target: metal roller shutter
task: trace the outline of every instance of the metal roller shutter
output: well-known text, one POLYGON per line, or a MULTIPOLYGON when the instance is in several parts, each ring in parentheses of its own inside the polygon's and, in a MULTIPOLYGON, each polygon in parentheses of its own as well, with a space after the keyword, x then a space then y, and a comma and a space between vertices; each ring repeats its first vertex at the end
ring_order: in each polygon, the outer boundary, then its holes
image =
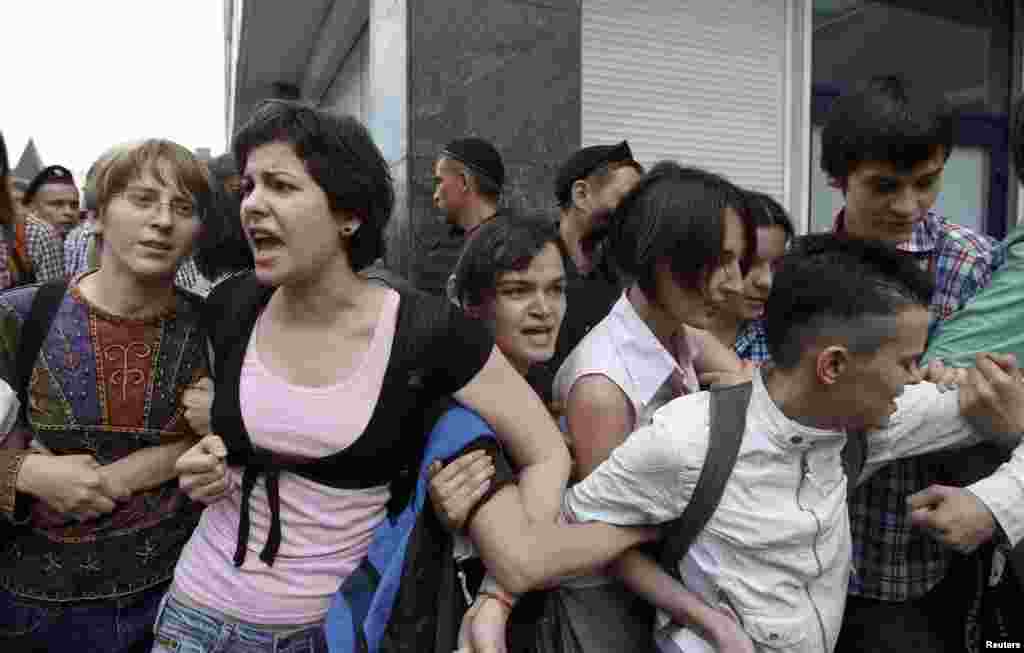
POLYGON ((793 112, 793 95, 802 100, 803 77, 790 72, 807 64, 794 46, 794 22, 802 19, 803 2, 779 0, 583 0, 582 11, 582 145, 628 140, 637 158, 646 165, 666 158, 720 172, 741 185, 773 194, 792 210, 798 195, 787 176, 792 167, 800 184, 799 166, 806 166, 803 139, 797 135, 795 154, 792 130, 799 129, 805 112, 793 112), (789 162, 795 158, 805 161, 794 166, 789 162))

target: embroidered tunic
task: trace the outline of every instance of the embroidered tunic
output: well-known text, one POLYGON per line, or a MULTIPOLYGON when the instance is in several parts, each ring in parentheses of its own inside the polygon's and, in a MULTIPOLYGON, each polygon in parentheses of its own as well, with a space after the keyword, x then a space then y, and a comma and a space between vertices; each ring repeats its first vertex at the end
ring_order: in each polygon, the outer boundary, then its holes
MULTIPOLYGON (((70 285, 45 339, 30 380, 28 416, 35 438, 55 454, 89 454, 104 466, 143 448, 194 435, 184 417, 181 396, 186 386, 206 374, 204 339, 199 329, 199 300, 180 292, 174 307, 151 319, 137 320, 110 315, 87 301, 79 291, 78 278, 70 285)), ((201 506, 188 500, 174 479, 153 490, 138 492, 107 515, 81 523, 65 520, 40 502, 15 492, 15 483, 24 451, 10 444, 0 451, 0 514, 19 525, 0 541, 0 586, 17 595, 43 602, 98 599, 127 595, 169 580, 180 552, 198 520, 201 506)), ((39 285, 33 285, 0 294, 0 375, 14 387, 16 380, 15 364, 21 331, 39 285)))

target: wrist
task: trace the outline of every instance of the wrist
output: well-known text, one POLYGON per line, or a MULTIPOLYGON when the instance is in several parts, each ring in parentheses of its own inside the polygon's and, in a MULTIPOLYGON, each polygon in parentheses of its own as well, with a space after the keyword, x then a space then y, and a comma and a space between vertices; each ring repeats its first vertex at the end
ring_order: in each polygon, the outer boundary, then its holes
POLYGON ((514 602, 511 601, 508 595, 501 595, 501 594, 488 591, 481 591, 477 593, 478 599, 482 603, 484 600, 491 599, 502 605, 510 614, 514 608, 514 602))
POLYGON ((15 484, 15 490, 19 493, 25 494, 33 496, 38 496, 38 479, 41 473, 40 464, 45 464, 45 460, 46 456, 36 453, 26 452, 20 456, 20 460, 16 458, 14 462, 15 484))
POLYGON ((511 610, 515 605, 518 600, 519 596, 503 589, 489 572, 484 578, 478 591, 478 596, 489 596, 501 602, 511 610))

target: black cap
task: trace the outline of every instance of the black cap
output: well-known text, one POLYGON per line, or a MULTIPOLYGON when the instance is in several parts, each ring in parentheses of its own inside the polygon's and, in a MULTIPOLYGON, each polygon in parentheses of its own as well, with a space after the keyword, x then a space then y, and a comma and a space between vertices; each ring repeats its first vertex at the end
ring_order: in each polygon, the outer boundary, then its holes
POLYGON ((616 145, 599 145, 582 148, 572 155, 562 166, 556 175, 555 188, 555 196, 560 206, 567 206, 570 201, 572 185, 578 180, 583 179, 589 175, 597 168, 603 164, 617 162, 629 162, 640 166, 635 161, 628 143, 624 140, 616 145))
POLYGON ((23 203, 28 204, 33 200, 34 196, 43 185, 48 184, 64 184, 75 186, 73 175, 67 168, 59 165, 52 165, 45 168, 41 171, 33 178, 25 192, 23 203))
POLYGON ((500 154, 492 144, 480 138, 471 137, 452 141, 442 150, 442 156, 460 161, 475 174, 484 176, 494 183, 499 188, 503 187, 505 176, 505 169, 500 154))

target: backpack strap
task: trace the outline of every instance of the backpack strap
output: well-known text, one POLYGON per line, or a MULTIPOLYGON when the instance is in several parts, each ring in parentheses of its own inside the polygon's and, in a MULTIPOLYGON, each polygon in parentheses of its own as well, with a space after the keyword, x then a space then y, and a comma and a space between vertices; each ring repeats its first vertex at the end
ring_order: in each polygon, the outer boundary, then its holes
POLYGON ((842 467, 847 477, 848 488, 846 492, 850 493, 860 476, 866 461, 867 451, 866 433, 862 431, 847 433, 847 440, 841 454, 842 467))
POLYGON ((752 382, 713 388, 710 392, 710 427, 707 453, 691 499, 680 516, 668 524, 660 556, 661 565, 675 577, 679 578, 678 564, 715 511, 722 497, 727 482, 735 465, 745 429, 747 410, 752 392, 752 382))
POLYGON ((28 427, 29 386, 33 369, 53 320, 62 302, 68 286, 66 280, 58 280, 41 285, 33 298, 28 315, 21 329, 18 350, 16 355, 17 393, 21 405, 20 410, 22 423, 28 427))

